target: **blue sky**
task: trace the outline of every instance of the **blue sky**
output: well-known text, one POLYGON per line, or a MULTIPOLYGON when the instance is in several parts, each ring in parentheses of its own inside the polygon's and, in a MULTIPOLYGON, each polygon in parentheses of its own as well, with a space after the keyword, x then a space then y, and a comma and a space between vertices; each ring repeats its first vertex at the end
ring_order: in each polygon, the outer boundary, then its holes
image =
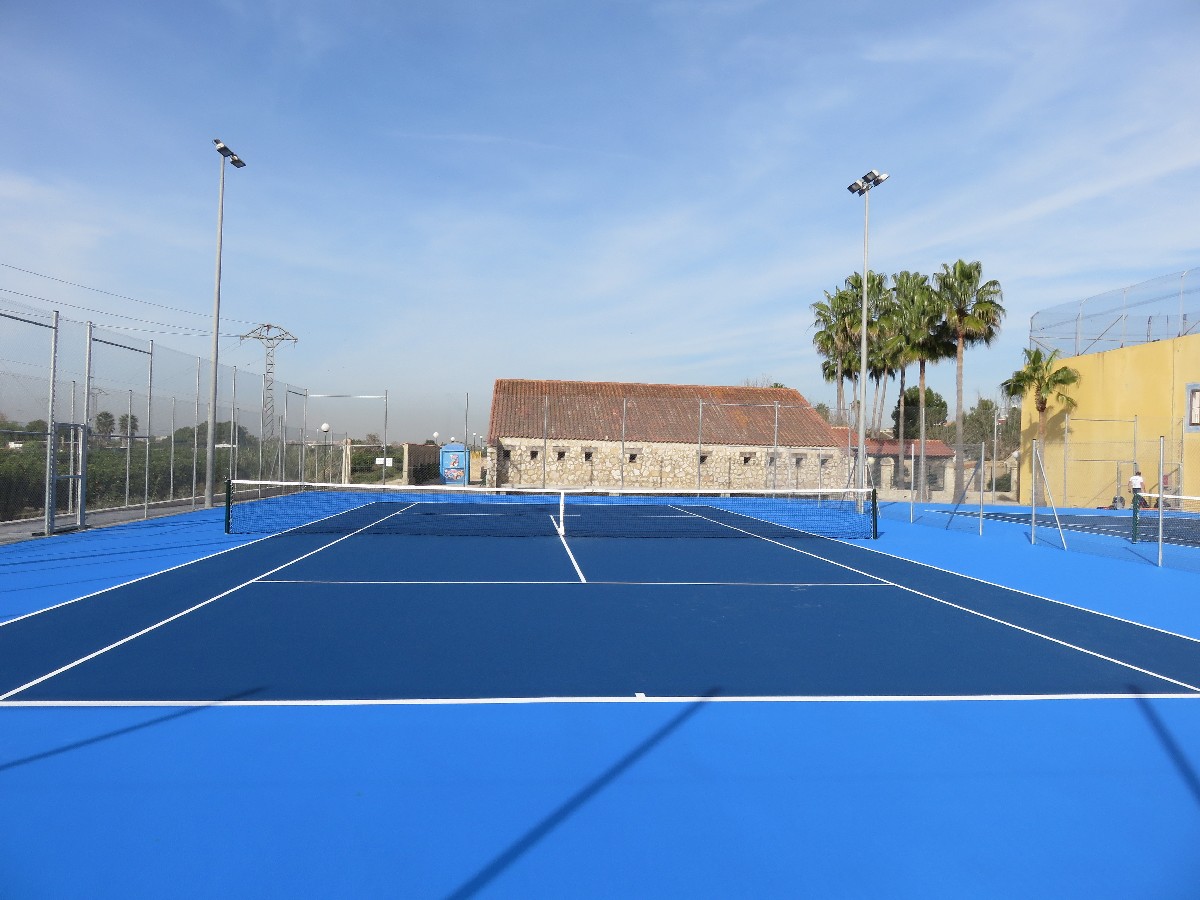
MULTIPOLYGON (((249 165, 227 174, 222 312, 230 336, 270 321, 301 339, 277 352, 277 377, 319 393, 391 393, 390 435, 419 441, 433 432, 462 437, 464 395, 471 395, 470 430, 484 432, 493 379, 507 377, 729 384, 764 375, 797 388, 815 403, 834 399, 812 347, 811 305, 862 265, 863 205, 845 186, 872 167, 892 176, 871 195, 871 269, 935 271, 945 262, 977 259, 1003 285, 1008 313, 1000 340, 967 356, 965 392, 969 406, 1019 367, 1032 312, 1198 264, 1200 6, 1194 0, 814 3, 749 0, 448 0, 444 2, 70 2, 45 0, 36 4, 0 3, 0 263, 188 312, 172 312, 0 268, 0 288, 96 309, 62 313, 118 325, 117 313, 162 324, 163 345, 205 355, 213 289, 218 161, 211 139, 223 138, 249 165)), ((261 346, 223 340, 222 363, 261 366, 261 346)), ((931 369, 931 385, 953 403, 954 363, 931 369)), ((345 408, 345 431, 379 430, 371 414, 345 408)))

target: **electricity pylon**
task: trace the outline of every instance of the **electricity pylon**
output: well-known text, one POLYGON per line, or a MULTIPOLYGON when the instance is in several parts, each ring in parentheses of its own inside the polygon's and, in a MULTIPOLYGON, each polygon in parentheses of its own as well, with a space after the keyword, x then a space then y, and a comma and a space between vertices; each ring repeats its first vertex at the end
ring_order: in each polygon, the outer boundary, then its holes
MULTIPOLYGON (((282 457, 282 452, 269 452, 275 449, 275 437, 276 419, 274 411, 274 383, 275 349, 280 343, 287 342, 297 343, 298 339, 283 328, 266 322, 258 326, 250 332, 241 336, 242 340, 252 339, 260 341, 264 345, 266 358, 262 400, 263 406, 262 431, 260 447, 269 450, 265 455, 271 468, 264 476, 269 479, 275 477, 277 471, 275 467, 282 457)), ((260 463, 262 458, 262 449, 260 449, 260 463)))

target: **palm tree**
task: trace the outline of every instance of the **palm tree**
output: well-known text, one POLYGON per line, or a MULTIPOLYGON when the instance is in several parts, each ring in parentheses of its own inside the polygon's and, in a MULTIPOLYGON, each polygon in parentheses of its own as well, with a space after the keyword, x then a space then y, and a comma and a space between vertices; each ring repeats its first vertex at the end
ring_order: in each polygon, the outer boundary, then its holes
MULTIPOLYGON (((892 339, 902 360, 900 367, 900 416, 897 435, 901 454, 904 443, 904 423, 905 379, 906 365, 917 361, 919 369, 919 392, 920 464, 913 476, 919 478, 922 500, 925 492, 926 424, 925 396, 927 364, 954 355, 954 344, 945 323, 942 310, 935 297, 927 276, 920 273, 903 271, 893 276, 895 303, 892 339)), ((903 472, 901 460, 897 470, 903 472)))
POLYGON ((1047 409, 1051 399, 1068 411, 1073 410, 1078 403, 1064 391, 1080 381, 1080 373, 1075 369, 1062 365, 1057 365, 1060 351, 1054 350, 1047 356, 1039 349, 1025 349, 1025 365, 1000 386, 1008 398, 1020 398, 1032 393, 1035 407, 1038 413, 1038 441, 1040 446, 1043 442, 1047 409))
POLYGON ((844 288, 839 288, 832 294, 825 292, 825 300, 812 304, 818 329, 813 338, 813 344, 828 364, 823 366, 823 375, 826 381, 834 381, 837 387, 837 410, 834 418, 842 424, 845 409, 844 382, 857 360, 857 346, 858 330, 854 315, 859 308, 857 299, 844 288))
POLYGON ((110 412, 102 411, 95 416, 95 433, 106 440, 110 439, 116 428, 116 420, 110 412))
MULTIPOLYGON (((868 271, 866 281, 866 291, 868 346, 867 362, 868 378, 875 381, 876 389, 873 407, 878 405, 881 385, 887 373, 878 356, 878 322, 883 312, 890 304, 890 295, 885 274, 868 271)), ((862 274, 855 272, 845 279, 844 291, 854 298, 853 327, 853 365, 856 370, 861 370, 861 350, 863 289, 862 274)), ((861 383, 858 387, 859 397, 859 416, 866 416, 866 385, 861 383)))
POLYGON ((955 496, 960 496, 963 489, 965 466, 963 451, 964 406, 963 401, 963 361, 965 346, 980 343, 989 344, 997 336, 1005 311, 1002 305, 1002 289, 997 280, 982 281, 982 265, 980 261, 969 262, 959 259, 953 266, 943 263, 942 272, 935 274, 936 294, 947 324, 954 335, 956 343, 956 359, 955 496))

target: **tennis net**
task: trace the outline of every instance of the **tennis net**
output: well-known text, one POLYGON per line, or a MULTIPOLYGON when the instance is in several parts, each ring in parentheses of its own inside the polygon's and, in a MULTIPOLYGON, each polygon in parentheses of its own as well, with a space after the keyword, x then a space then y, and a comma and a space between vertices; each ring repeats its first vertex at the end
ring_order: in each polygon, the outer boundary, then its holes
POLYGON ((233 481, 227 487, 226 532, 270 535, 280 532, 524 536, 712 537, 717 538, 757 537, 784 538, 811 536, 866 539, 877 535, 876 499, 873 490, 711 491, 613 491, 431 487, 233 481))
POLYGON ((1133 509, 1132 541, 1137 542, 1154 542, 1196 546, 1200 546, 1200 497, 1158 494, 1144 494, 1144 503, 1135 503, 1133 509))

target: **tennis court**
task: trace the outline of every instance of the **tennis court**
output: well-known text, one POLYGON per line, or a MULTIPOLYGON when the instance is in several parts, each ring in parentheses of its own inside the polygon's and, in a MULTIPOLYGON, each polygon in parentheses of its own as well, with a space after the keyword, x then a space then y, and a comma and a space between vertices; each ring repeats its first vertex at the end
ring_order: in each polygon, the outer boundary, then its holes
MULTIPOLYGON (((1015 889, 1087 884, 1089 896, 1167 896, 1200 868, 1184 844, 1200 835, 1200 641, 1188 596, 1147 596, 1142 616, 1101 586, 1134 583, 1123 564, 1053 556, 1054 576, 1043 570, 1050 551, 993 536, 1004 554, 1026 553, 1006 579, 966 536, 888 524, 877 541, 861 498, 840 499, 821 512, 706 497, 442 497, 325 497, 310 509, 304 496, 275 496, 232 507, 223 535, 216 510, 184 517, 176 530, 163 523, 78 535, 10 549, 4 564, 21 585, 0 629, 0 686, 8 759, 0 762, 0 786, 33 824, 54 821, 46 797, 73 813, 64 841, 92 863, 54 867, 45 848, 9 821, 9 865, 22 884, 49 894, 90 883, 116 884, 145 828, 167 836, 143 883, 149 888, 191 872, 184 894, 337 891, 433 896, 793 895, 796 890, 848 896, 1007 896, 1015 889), (105 551, 114 557, 103 588, 45 574, 84 569, 105 551), (97 824, 98 803, 131 818, 128 839, 97 824), (224 860, 214 871, 193 871, 185 841, 224 860), (1062 584, 1083 587, 1083 562, 1101 602, 1081 603, 1062 584), (238 819, 237 808, 252 809, 263 827, 238 819), (1123 858, 1104 850, 1114 838, 1126 846, 1123 858)), ((1155 570, 1159 593, 1195 577, 1155 570)))

